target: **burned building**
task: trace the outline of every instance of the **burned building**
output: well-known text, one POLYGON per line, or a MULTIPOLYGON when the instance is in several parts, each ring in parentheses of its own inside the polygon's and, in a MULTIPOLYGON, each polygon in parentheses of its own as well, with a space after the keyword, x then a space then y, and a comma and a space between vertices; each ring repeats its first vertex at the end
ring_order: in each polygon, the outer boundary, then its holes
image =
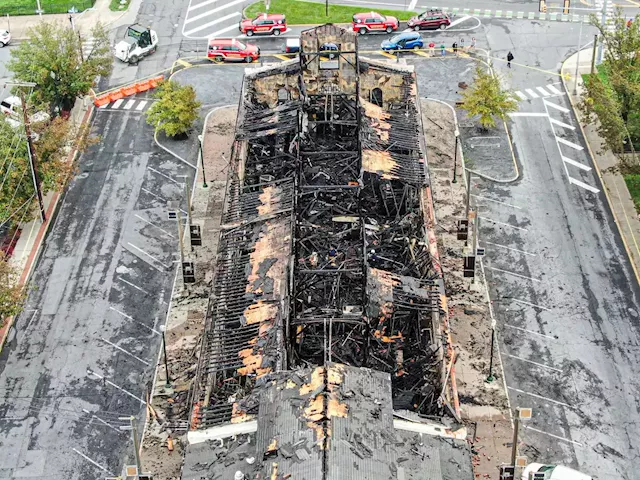
POLYGON ((387 479, 420 478, 417 472, 427 467, 415 460, 409 468, 406 457, 424 449, 423 461, 432 464, 435 478, 472 478, 468 452, 457 443, 465 434, 426 420, 426 416, 459 420, 447 320, 447 308, 433 227, 434 219, 415 74, 410 67, 370 60, 358 56, 356 34, 336 26, 327 25, 302 32, 300 57, 282 64, 246 69, 230 166, 214 283, 196 383, 184 479, 223 479, 237 471, 246 478, 338 479, 345 478, 387 479), (451 477, 441 463, 458 465, 451 477), (337 50, 328 55, 322 46, 336 44, 337 50), (440 455, 448 456, 449 463, 432 460, 440 455))

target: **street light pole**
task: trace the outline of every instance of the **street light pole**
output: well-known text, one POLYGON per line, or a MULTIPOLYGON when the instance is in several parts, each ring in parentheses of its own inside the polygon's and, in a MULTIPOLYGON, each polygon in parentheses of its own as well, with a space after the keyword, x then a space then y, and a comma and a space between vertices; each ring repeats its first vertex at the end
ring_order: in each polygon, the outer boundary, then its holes
POLYGON ((458 149, 459 135, 459 131, 457 128, 455 131, 455 144, 454 157, 453 178, 452 183, 457 183, 456 177, 457 159, 458 149))
POLYGON ((495 378, 493 375, 493 361, 494 353, 495 331, 496 323, 495 319, 492 319, 491 326, 491 335, 490 354, 489 373, 486 379, 486 382, 489 383, 493 382, 495 378))
POLYGON ((202 135, 198 135, 199 145, 199 155, 201 164, 203 183, 203 188, 207 188, 208 186, 206 180, 205 168, 204 164, 203 153, 203 137, 202 135))
POLYGON ((162 339, 163 351, 165 371, 166 375, 165 385, 166 389, 171 387, 171 382, 168 364, 166 345, 166 334, 165 336, 166 327, 161 324, 160 329, 162 335, 162 339))

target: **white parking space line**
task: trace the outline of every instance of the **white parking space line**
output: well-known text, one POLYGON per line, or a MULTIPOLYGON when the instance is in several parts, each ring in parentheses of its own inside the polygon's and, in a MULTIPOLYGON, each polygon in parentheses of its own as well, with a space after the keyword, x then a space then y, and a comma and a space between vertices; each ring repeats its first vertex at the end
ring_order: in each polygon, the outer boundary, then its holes
POLYGON ((111 429, 119 433, 124 433, 124 431, 118 429, 104 420, 92 413, 88 410, 84 409, 82 409, 83 412, 87 414, 91 415, 91 418, 96 420, 111 429))
POLYGON ((520 91, 515 91, 515 94, 523 100, 527 100, 529 98, 525 95, 520 91))
POLYGON ((73 451, 98 468, 106 473, 110 475, 113 475, 107 469, 81 452, 75 448, 72 448, 73 451))
POLYGON ((149 102, 145 101, 140 101, 136 107, 137 112, 138 111, 142 111, 147 104, 149 102))
POLYGON ((535 93, 532 89, 525 89, 525 90, 531 97, 532 98, 539 98, 539 95, 535 93))
POLYGON ((497 200, 493 199, 487 197, 474 194, 471 194, 473 197, 488 201, 493 202, 511 207, 517 209, 522 209, 521 207, 511 204, 497 200))
POLYGON ((579 151, 583 150, 583 147, 579 145, 560 137, 556 137, 556 138, 558 142, 570 147, 579 151))
POLYGON ((149 170, 159 175, 164 177, 173 182, 181 186, 181 187, 184 185, 171 177, 157 170, 152 167, 147 167, 148 169, 149 170))
MULTIPOLYGON (((183 34, 186 36, 208 28, 212 26, 225 21, 242 15, 240 12, 235 12, 230 14, 212 21, 203 25, 201 25, 188 31, 183 31, 183 34)), ((235 25, 234 28, 238 28, 235 25)))
POLYGON ((120 106, 124 101, 123 99, 119 99, 115 101, 111 107, 113 109, 118 109, 120 106))
POLYGON ((547 85, 547 88, 553 93, 557 95, 561 95, 564 93, 561 91, 553 85, 547 85))
POLYGON ((174 235, 160 227, 156 225, 148 220, 145 219, 137 214, 134 216, 146 223, 156 228, 164 233, 170 237, 175 238, 174 235))
POLYGON ((506 223, 494 220, 491 219, 486 217, 478 216, 478 218, 496 224, 504 226, 523 231, 528 231, 528 229, 523 227, 516 226, 506 223))
POLYGON ((137 321, 130 316, 123 312, 115 308, 110 306, 109 308, 114 311, 133 322, 138 324, 144 327, 157 334, 160 334, 160 332, 151 327, 150 327, 145 324, 141 322, 137 321))
MULTIPOLYGON (((167 201, 168 200, 143 187, 141 187, 141 190, 158 199, 166 203, 167 201)), ((187 213, 185 209, 180 208, 180 211, 186 215, 187 213)))
POLYGON ((571 440, 567 438, 556 435, 525 425, 524 426, 525 430, 530 430, 541 434, 549 436, 553 438, 573 444, 582 447, 583 445, 582 443, 571 440))
POLYGON ((145 401, 141 398, 128 391, 116 384, 107 379, 103 376, 87 368, 87 374, 91 376, 92 375, 97 377, 101 380, 126 394, 131 397, 139 401, 141 404, 145 404, 145 401))
POLYGON ((100 339, 104 342, 110 345, 120 351, 126 354, 143 363, 148 366, 150 365, 148 362, 138 357, 130 352, 129 352, 121 347, 101 337, 100 339))
POLYGON ((417 0, 411 0, 411 1, 407 9, 409 11, 413 10, 415 7, 417 3, 417 0))
POLYGON ((512 390, 524 395, 526 395, 543 400, 549 402, 559 405, 571 408, 571 406, 570 405, 560 401, 539 395, 534 393, 528 392, 512 387, 506 387, 510 390, 512 390))
POLYGON ((532 256, 537 256, 537 254, 518 249, 495 243, 487 241, 485 241, 481 242, 487 245, 491 245, 506 249, 527 255, 532 256))
POLYGON ((519 274, 514 272, 494 267, 487 266, 488 269, 507 274, 520 278, 540 283, 541 281, 542 280, 538 279, 519 274))
POLYGON ((187 12, 192 11, 217 2, 217 0, 206 0, 206 1, 199 3, 195 5, 191 5, 189 6, 187 12))
MULTIPOLYGON (((129 246, 130 246, 153 260, 166 268, 170 268, 167 266, 162 262, 160 260, 149 254, 140 248, 133 244, 129 242, 127 242, 129 246)), ((148 264, 150 265, 157 270, 162 272, 162 270, 152 264, 148 264)))
POLYGON ((600 190, 572 177, 569 177, 569 179, 570 183, 583 188, 594 193, 598 193, 600 190))
MULTIPOLYGON (((472 17, 470 15, 466 15, 462 17, 458 19, 457 19, 450 23, 450 25, 446 28, 448 29, 467 20, 468 19, 472 17)), ((362 2, 365 3, 369 3, 367 2, 362 2)))
POLYGON ((562 373, 560 369, 543 364, 523 358, 518 356, 512 355, 506 352, 502 352, 502 354, 508 357, 512 358, 543 368, 562 373))
POLYGON ((136 102, 135 100, 128 100, 124 107, 124 110, 130 110, 136 102))
POLYGON ((550 122, 563 128, 566 128, 571 130, 575 130, 575 127, 572 125, 570 125, 555 119, 553 117, 549 117, 550 122))
POLYGON ((234 25, 230 26, 215 32, 209 35, 210 38, 214 38, 233 30, 238 30, 238 26, 237 25, 234 25))
POLYGON ((126 280, 121 277, 118 277, 119 280, 146 294, 147 295, 151 295, 150 293, 138 286, 126 280))
POLYGON ((545 99, 543 99, 545 105, 546 105, 553 108, 558 110, 564 113, 568 113, 569 111, 568 109, 562 106, 549 101, 545 99))
POLYGON ((536 308, 543 309, 541 310, 551 311, 551 309, 540 305, 525 301, 511 297, 507 298, 509 299, 516 303, 522 304, 536 308))
POLYGON ((536 86, 536 90, 541 93, 543 97, 546 97, 551 95, 550 93, 546 91, 543 87, 538 86, 537 88, 536 86))
POLYGON ((570 158, 563 156, 562 157, 563 161, 583 170, 587 171, 591 171, 591 167, 587 166, 576 161, 570 158))
POLYGON ((555 337, 537 332, 519 327, 509 324, 505 323, 504 325, 507 327, 534 335, 553 340, 555 340, 555 337))

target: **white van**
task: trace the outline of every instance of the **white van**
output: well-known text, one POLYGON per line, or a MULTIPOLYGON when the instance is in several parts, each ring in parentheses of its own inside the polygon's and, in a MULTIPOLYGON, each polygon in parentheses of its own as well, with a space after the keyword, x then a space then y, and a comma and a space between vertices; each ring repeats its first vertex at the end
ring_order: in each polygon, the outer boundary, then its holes
MULTIPOLYGON (((16 96, 10 96, 0 101, 0 111, 7 116, 7 120, 12 126, 14 122, 21 122, 23 117, 22 106, 20 98, 16 96)), ((50 117, 48 113, 40 111, 34 114, 30 118, 31 122, 41 122, 49 120, 50 117)))
POLYGON ((593 480, 591 476, 579 472, 568 467, 552 465, 547 465, 539 463, 531 463, 525 467, 522 473, 522 480, 593 480))

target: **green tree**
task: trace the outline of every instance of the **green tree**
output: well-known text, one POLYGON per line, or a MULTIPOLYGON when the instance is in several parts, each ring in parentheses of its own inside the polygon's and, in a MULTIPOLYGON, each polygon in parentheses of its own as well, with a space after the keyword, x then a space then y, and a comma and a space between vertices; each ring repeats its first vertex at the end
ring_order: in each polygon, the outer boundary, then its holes
POLYGON ((70 28, 59 24, 42 22, 28 30, 29 41, 21 42, 11 52, 11 57, 6 67, 13 72, 16 80, 35 83, 34 100, 42 109, 46 104, 54 115, 60 110, 71 110, 77 97, 87 95, 98 76, 106 76, 111 73, 113 65, 113 56, 110 50, 108 31, 99 23, 90 31, 95 43, 92 50, 83 60, 81 36, 70 28))
POLYGON ((153 96, 158 99, 147 111, 147 122, 157 130, 163 130, 168 136, 172 137, 185 134, 192 128, 194 122, 197 118, 201 102, 197 101, 195 91, 191 85, 183 86, 176 82, 169 80, 160 83, 153 96))
POLYGON ((500 83, 500 79, 478 64, 472 86, 462 94, 463 102, 462 108, 467 111, 468 117, 473 118, 477 117, 482 128, 486 129, 491 128, 496 126, 496 117, 500 118, 504 120, 509 113, 518 110, 518 104, 510 91, 502 88, 500 83))
POLYGON ((18 284, 19 276, 18 272, 0 253, 0 327, 3 325, 6 318, 16 315, 22 310, 26 296, 26 290, 23 286, 18 284))
POLYGON ((596 113, 599 121, 598 129, 606 147, 618 155, 623 154, 626 142, 640 142, 640 17, 629 24, 618 7, 612 20, 615 28, 610 31, 596 16, 592 16, 592 21, 596 26, 604 43, 604 61, 598 68, 598 74, 589 76, 585 84, 582 107, 587 114, 596 113))

